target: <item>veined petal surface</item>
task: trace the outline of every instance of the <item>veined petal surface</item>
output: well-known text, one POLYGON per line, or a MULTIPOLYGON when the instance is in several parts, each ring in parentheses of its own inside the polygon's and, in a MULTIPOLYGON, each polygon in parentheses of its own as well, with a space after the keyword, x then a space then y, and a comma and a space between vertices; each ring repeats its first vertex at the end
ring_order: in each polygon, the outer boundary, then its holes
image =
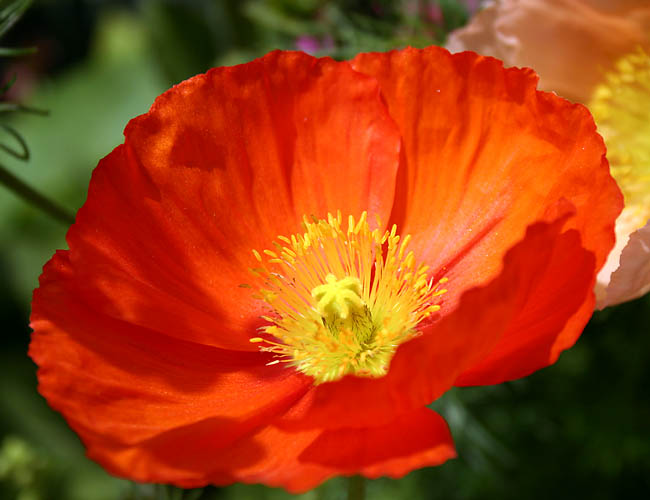
POLYGON ((248 340, 260 323, 261 303, 251 299, 251 290, 239 287, 251 279, 248 270, 256 264, 251 250, 268 248, 278 234, 291 234, 299 230, 303 215, 324 217, 328 210, 359 215, 364 209, 386 220, 392 203, 400 143, 398 132, 383 106, 376 81, 352 71, 348 65, 327 59, 318 60, 304 54, 276 52, 248 64, 227 68, 217 68, 182 83, 159 97, 148 113, 132 120, 125 130, 125 142, 99 164, 91 181, 88 198, 69 233, 70 260, 89 304, 106 314, 175 337, 224 348, 258 350, 248 340))
MULTIPOLYGON (((413 235, 412 246, 419 257, 429 264, 435 277, 447 277, 449 291, 445 298, 446 308, 454 308, 461 293, 469 287, 484 283, 500 271, 503 254, 522 238, 527 227, 536 221, 554 217, 559 207, 566 201, 575 207, 575 213, 568 224, 579 231, 582 243, 595 257, 595 269, 601 268, 614 242, 614 220, 623 207, 621 194, 609 172, 604 145, 586 108, 536 90, 537 78, 533 71, 503 68, 500 61, 470 53, 451 55, 443 49, 432 47, 422 50, 409 49, 381 54, 361 54, 352 62, 355 69, 378 78, 391 115, 400 127, 404 143, 392 218, 405 232, 413 235)), ((554 344, 546 360, 538 359, 526 369, 515 370, 505 378, 516 378, 555 361, 560 352, 573 344, 590 316, 594 303, 593 294, 582 295, 573 317, 566 318, 567 324, 544 329, 545 345, 550 341, 554 344)), ((552 301, 561 306, 563 294, 545 295, 552 290, 544 286, 522 311, 521 322, 531 324, 543 320, 543 306, 554 309, 552 301)), ((517 334, 504 337, 509 346, 497 346, 496 352, 510 351, 513 360, 521 350, 533 349, 539 334, 517 329, 517 334)), ((565 280, 561 275, 548 280, 558 291, 565 280)), ((579 261, 574 261, 575 267, 589 274, 579 261)))
MULTIPOLYGON (((159 451, 175 457, 180 447, 197 456, 205 449, 213 454, 285 412, 311 385, 311 381, 301 374, 279 367, 266 366, 270 356, 257 352, 228 351, 171 337, 109 317, 89 307, 77 285, 67 252, 59 251, 46 266, 39 289, 35 292, 32 325, 34 332, 29 354, 39 366, 39 389, 53 407, 62 412, 88 448, 88 453, 110 470, 120 469, 125 476, 128 470, 117 456, 102 454, 107 446, 135 450, 148 446, 152 441, 167 443, 159 451)), ((194 473, 201 474, 201 466, 194 473)))

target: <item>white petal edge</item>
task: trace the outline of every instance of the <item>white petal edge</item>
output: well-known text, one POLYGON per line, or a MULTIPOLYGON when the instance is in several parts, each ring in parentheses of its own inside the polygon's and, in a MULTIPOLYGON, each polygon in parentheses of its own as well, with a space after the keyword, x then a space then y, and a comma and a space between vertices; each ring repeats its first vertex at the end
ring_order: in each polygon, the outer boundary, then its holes
POLYGON ((619 267, 612 273, 604 294, 597 300, 596 308, 601 309, 640 297, 650 291, 650 220, 645 226, 630 234, 629 238, 620 255, 619 267))

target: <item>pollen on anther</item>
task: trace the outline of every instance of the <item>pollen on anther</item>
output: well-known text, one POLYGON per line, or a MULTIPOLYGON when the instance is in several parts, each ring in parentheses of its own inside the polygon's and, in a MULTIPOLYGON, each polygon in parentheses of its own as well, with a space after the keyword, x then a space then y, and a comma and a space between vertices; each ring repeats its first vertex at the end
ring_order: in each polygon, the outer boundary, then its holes
POLYGON ((261 351, 274 353, 277 358, 272 364, 283 362, 314 378, 315 384, 336 380, 348 374, 365 377, 381 377, 387 372, 392 356, 399 345, 418 335, 418 324, 441 309, 438 302, 447 289, 439 289, 439 285, 446 282, 446 277, 437 282, 427 278, 427 266, 416 263, 414 252, 407 250, 411 237, 398 235, 396 224, 387 231, 369 228, 365 211, 356 221, 353 215, 345 218, 338 212, 323 219, 303 216, 304 232, 278 237, 276 242, 270 242, 278 251, 264 250, 265 260, 259 252, 252 251, 262 265, 253 272, 258 278, 256 295, 270 307, 271 312, 262 318, 270 324, 261 328, 268 338, 254 337, 249 341, 260 344, 261 351), (343 230, 343 220, 347 220, 347 228, 343 230))

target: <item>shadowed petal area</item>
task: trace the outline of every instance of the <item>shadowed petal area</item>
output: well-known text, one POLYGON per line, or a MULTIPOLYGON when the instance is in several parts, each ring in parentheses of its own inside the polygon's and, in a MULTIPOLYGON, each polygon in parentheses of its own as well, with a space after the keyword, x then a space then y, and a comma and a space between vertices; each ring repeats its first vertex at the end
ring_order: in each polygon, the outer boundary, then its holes
POLYGON ((392 203, 400 143, 398 133, 381 100, 375 80, 355 72, 346 64, 326 59, 318 60, 304 54, 276 52, 245 65, 215 69, 179 84, 158 98, 148 113, 132 120, 125 130, 125 142, 99 164, 91 181, 88 198, 69 233, 70 259, 81 290, 90 306, 113 317, 182 339, 224 348, 258 350, 248 342, 258 324, 261 302, 253 300, 249 289, 239 287, 249 279, 248 269, 256 264, 251 251, 267 249, 278 235, 299 232, 302 215, 326 216, 327 211, 360 214, 364 209, 387 220, 392 203))
POLYGON ((620 256, 620 267, 613 273, 606 291, 606 296, 599 306, 601 308, 631 300, 641 296, 650 291, 650 221, 645 226, 631 234, 620 256))
MULTIPOLYGON (((571 221, 566 214, 552 223, 537 223, 529 228, 524 239, 506 254, 501 272, 489 284, 464 292, 456 310, 434 323, 423 327, 423 335, 399 346, 386 377, 375 379, 348 377, 334 383, 324 383, 309 391, 293 409, 281 419, 282 424, 292 428, 360 426, 389 422, 400 414, 430 403, 439 397, 454 384, 460 375, 495 352, 500 353, 522 341, 518 348, 523 350, 533 341, 536 346, 521 360, 504 355, 504 370, 508 373, 515 372, 523 366, 531 371, 550 362, 552 347, 559 331, 575 311, 576 303, 580 303, 591 289, 595 271, 593 254, 584 249, 577 230, 562 228, 571 221), (566 280, 573 279, 570 292, 577 294, 566 307, 558 307, 557 311, 535 307, 535 300, 553 285, 558 273, 566 272, 566 280), (528 328, 517 338, 518 327, 528 328)), ((571 326, 579 332, 589 317, 590 312, 578 316, 582 323, 571 326)), ((568 300, 563 293, 557 300, 568 300)))
MULTIPOLYGON (((292 370, 264 365, 270 359, 263 353, 229 351, 172 338, 109 317, 90 308, 77 288, 67 252, 59 251, 46 266, 34 296, 31 326, 34 330, 29 354, 39 366, 39 390, 53 408, 61 412, 86 445, 90 456, 97 456, 102 465, 125 476, 132 465, 120 462, 121 456, 110 451, 116 448, 137 450, 154 440, 166 442, 168 446, 158 451, 170 457, 169 470, 184 471, 187 464, 183 463, 180 448, 187 454, 214 453, 275 418, 304 393, 311 384, 310 380, 292 370)), ((191 463, 193 473, 204 477, 207 465, 191 463)))
POLYGON ((579 233, 571 230, 550 249, 538 248, 540 252, 550 251, 547 271, 544 277, 531 288, 527 298, 498 343, 485 358, 461 374, 455 385, 478 385, 495 384, 525 376, 556 361, 561 351, 571 346, 593 313, 593 300, 589 300, 595 270, 594 255, 585 251, 575 252, 581 245, 579 233))
POLYGON ((397 479, 420 467, 438 465, 456 456, 452 438, 447 425, 443 418, 432 410, 422 408, 411 413, 402 415, 389 424, 379 427, 363 429, 341 429, 325 431, 300 455, 300 461, 311 462, 334 468, 346 474, 359 473, 371 479, 386 476, 397 479))
MULTIPOLYGON (((417 468, 438 465, 456 456, 451 436, 446 423, 438 414, 424 407, 411 413, 403 415, 388 424, 369 428, 341 429, 330 431, 313 430, 289 431, 273 426, 262 427, 253 435, 242 439, 230 446, 215 452, 209 448, 211 437, 207 426, 200 423, 187 429, 181 429, 176 436, 160 436, 136 448, 127 449, 113 446, 107 457, 118 457, 117 466, 108 467, 113 473, 153 482, 166 481, 186 488, 199 487, 206 484, 225 485, 235 482, 261 483, 274 487, 282 487, 293 493, 300 493, 316 487, 325 480, 338 475, 361 474, 369 478, 384 476, 398 478, 417 468), (195 449, 183 445, 182 438, 184 434, 195 438, 198 433, 207 446, 195 449), (181 463, 182 467, 172 467, 173 462, 181 463)), ((108 448, 89 450, 90 457, 104 464, 108 448)))
POLYGON ((404 234, 413 234, 411 247, 438 275, 449 277, 447 302, 450 307, 465 288, 488 281, 498 271, 504 252, 523 237, 527 226, 550 215, 560 199, 565 198, 575 206, 577 212, 569 224, 580 231, 584 246, 595 253, 598 269, 614 243, 614 220, 622 208, 622 199, 604 158, 605 148, 588 111, 553 95, 536 91, 537 76, 530 70, 504 69, 500 61, 470 53, 452 55, 437 46, 422 50, 409 49, 399 52, 361 54, 352 62, 355 69, 378 78, 391 114, 402 131, 404 146, 392 219, 404 234))

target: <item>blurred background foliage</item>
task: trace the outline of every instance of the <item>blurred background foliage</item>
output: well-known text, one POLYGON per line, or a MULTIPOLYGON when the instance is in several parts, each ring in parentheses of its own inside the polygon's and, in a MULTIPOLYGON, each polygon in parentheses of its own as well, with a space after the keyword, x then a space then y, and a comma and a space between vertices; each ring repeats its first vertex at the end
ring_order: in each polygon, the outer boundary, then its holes
MULTIPOLYGON (((27 7, 28 1, 0 1, 0 32, 7 27, 0 46, 16 50, 14 54, 0 48, 4 91, 0 105, 0 144, 18 150, 22 145, 11 131, 16 131, 29 147, 29 161, 0 150, 0 165, 72 213, 83 203, 90 175, 97 161, 122 141, 121 131, 129 119, 146 111, 156 96, 174 84, 213 66, 242 63, 274 49, 296 49, 345 60, 358 52, 443 43, 446 33, 464 24, 480 2, 468 0, 130 0, 37 0, 12 28, 17 8, 27 7), (21 105, 49 111, 49 116, 16 108, 21 105)), ((493 387, 454 390, 432 405, 447 418, 457 443, 459 458, 440 467, 418 470, 399 481, 381 479, 368 483, 368 498, 500 499, 650 498, 650 296, 595 315, 576 347, 565 353, 555 365, 522 380, 493 387)), ((86 458, 78 438, 36 392, 35 367, 27 357, 29 301, 43 265, 57 248, 65 248, 66 227, 0 185, 0 320, 3 328, 0 363, 0 498, 21 500, 184 499, 289 499, 285 491, 246 485, 188 491, 154 485, 139 485, 112 477, 86 458)), ((300 497, 307 499, 345 499, 345 480, 337 478, 300 497)))

